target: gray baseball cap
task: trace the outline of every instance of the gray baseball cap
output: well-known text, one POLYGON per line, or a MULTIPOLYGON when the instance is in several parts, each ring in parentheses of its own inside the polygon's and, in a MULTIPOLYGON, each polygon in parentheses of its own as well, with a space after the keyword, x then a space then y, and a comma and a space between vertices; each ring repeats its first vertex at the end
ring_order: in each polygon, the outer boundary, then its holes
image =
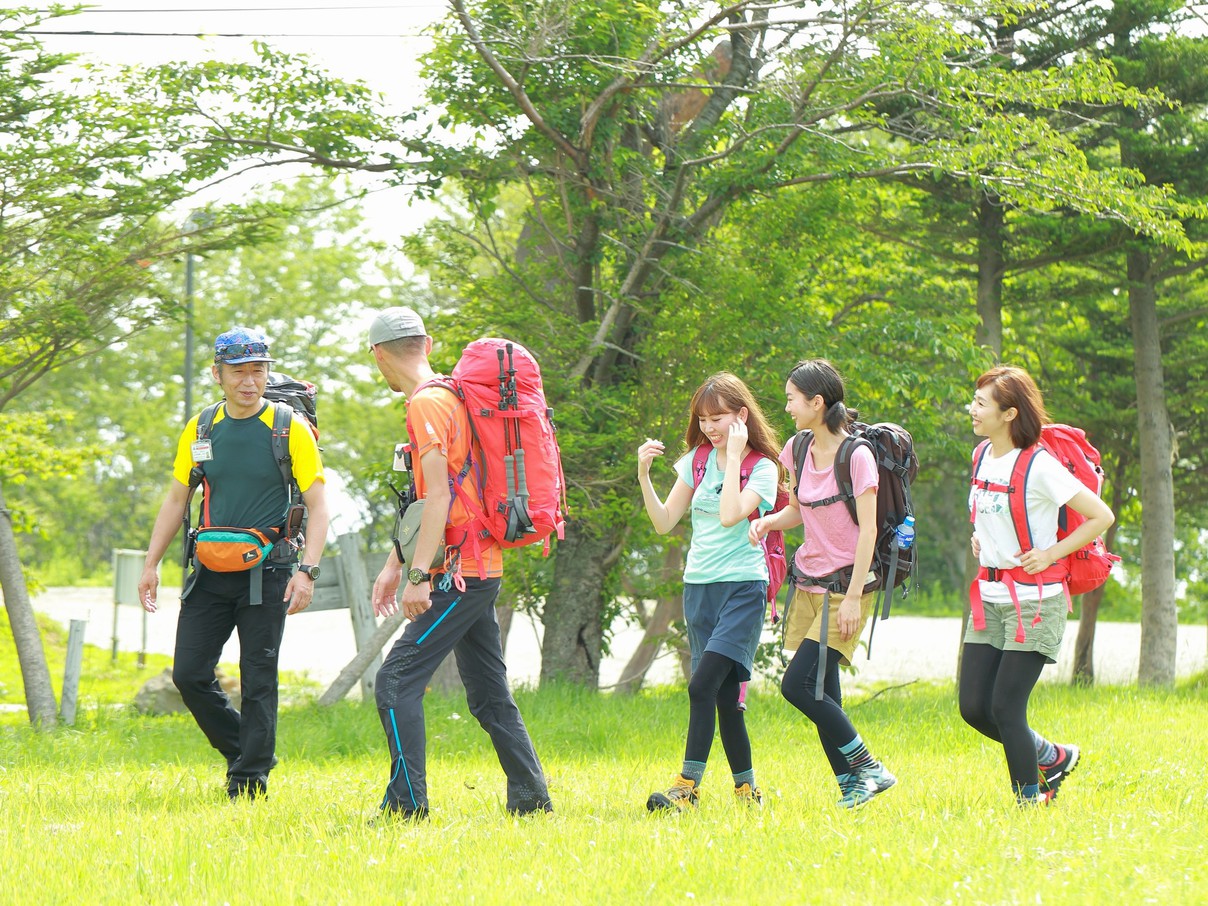
POLYGON ((384 310, 375 317, 369 328, 369 344, 373 346, 394 340, 411 337, 427 336, 422 319, 415 311, 406 307, 393 307, 384 310))

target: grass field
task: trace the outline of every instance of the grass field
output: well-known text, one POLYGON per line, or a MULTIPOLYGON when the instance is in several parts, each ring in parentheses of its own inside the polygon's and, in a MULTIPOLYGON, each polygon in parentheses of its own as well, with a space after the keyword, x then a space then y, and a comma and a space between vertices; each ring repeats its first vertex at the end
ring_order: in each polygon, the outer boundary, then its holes
MULTIPOLYGON (((1208 881, 1202 850, 1208 834, 1208 802, 1202 778, 1208 739, 1204 680, 1172 691, 1042 686, 1034 696, 1033 719, 1039 730, 1083 746, 1084 761, 1051 808, 1020 812, 1010 794, 1001 752, 961 724, 951 688, 913 686, 850 702, 854 722, 900 779, 898 786, 853 814, 834 807, 838 792, 810 727, 772 689, 752 690, 749 720, 764 808, 750 812, 735 805, 720 743, 715 746, 697 814, 648 816, 643 801, 679 768, 687 713, 684 690, 661 688, 629 699, 559 688, 519 692, 517 697, 548 773, 557 813, 520 819, 505 815, 503 775, 485 736, 459 700, 428 696, 430 819, 424 824, 368 827, 387 778, 387 753, 375 710, 351 702, 327 709, 306 703, 283 709, 269 799, 233 805, 226 800, 221 762, 188 716, 143 717, 109 705, 83 710, 76 726, 38 734, 13 714, 0 725, 0 857, 8 902, 19 903, 592 903, 1206 903, 1208 881)), ((147 675, 128 674, 131 690, 147 675)))

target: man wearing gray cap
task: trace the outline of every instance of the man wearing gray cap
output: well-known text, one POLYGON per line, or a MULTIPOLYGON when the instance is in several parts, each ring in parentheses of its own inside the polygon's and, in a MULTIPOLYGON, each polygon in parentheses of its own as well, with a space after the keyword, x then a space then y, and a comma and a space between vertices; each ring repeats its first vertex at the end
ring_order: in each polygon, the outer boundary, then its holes
POLYGON ((269 771, 277 762, 274 754, 278 704, 278 656, 286 617, 309 606, 328 529, 324 474, 316 439, 306 422, 286 406, 264 400, 272 359, 267 337, 257 330, 237 326, 216 338, 212 375, 223 391, 223 402, 207 409, 209 431, 198 432, 199 416, 193 416, 178 440, 172 480, 152 531, 138 593, 146 611, 157 611, 158 565, 187 513, 191 487, 200 484, 204 496, 201 525, 223 540, 217 547, 236 551, 232 562, 218 560, 199 549, 183 591, 172 677, 191 713, 211 743, 227 760, 227 793, 233 799, 265 795, 269 771), (233 630, 239 632, 242 709, 236 712, 215 678, 214 669, 233 630), (296 484, 310 515, 300 568, 294 572, 297 549, 284 534, 296 484), (280 463, 273 442, 279 405, 289 444, 280 463))
MULTIPOLYGON (((471 457, 472 433, 463 403, 429 364, 432 343, 418 314, 408 308, 394 306, 376 315, 369 329, 369 343, 378 368, 392 390, 408 396, 406 428, 411 447, 416 493, 425 503, 410 568, 403 583, 403 564, 392 550, 373 587, 375 614, 383 617, 401 611, 411 622, 392 648, 376 677, 376 701, 392 758, 390 779, 380 809, 390 817, 421 820, 428 812, 423 697, 433 673, 450 652, 455 652, 469 708, 491 739, 507 778, 507 811, 518 815, 552 811, 543 770, 509 687, 494 607, 502 581, 502 549, 492 538, 480 540, 478 556, 463 560, 457 583, 443 559, 430 568, 443 541, 453 550, 466 533, 458 529, 473 520, 473 514, 450 491, 450 476, 457 476, 471 457)), ((461 485, 463 491, 474 494, 476 466, 461 485)))

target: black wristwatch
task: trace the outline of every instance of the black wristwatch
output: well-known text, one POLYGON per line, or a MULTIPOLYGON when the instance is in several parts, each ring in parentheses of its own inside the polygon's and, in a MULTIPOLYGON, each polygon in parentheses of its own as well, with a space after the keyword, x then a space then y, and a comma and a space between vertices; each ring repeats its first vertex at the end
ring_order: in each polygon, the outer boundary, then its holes
POLYGON ((320 574, 320 567, 316 565, 314 566, 304 564, 300 564, 298 568, 298 572, 308 575, 312 581, 317 580, 320 574))
POLYGON ((429 573, 419 568, 411 568, 407 574, 408 582, 413 585, 419 585, 429 581, 429 573))

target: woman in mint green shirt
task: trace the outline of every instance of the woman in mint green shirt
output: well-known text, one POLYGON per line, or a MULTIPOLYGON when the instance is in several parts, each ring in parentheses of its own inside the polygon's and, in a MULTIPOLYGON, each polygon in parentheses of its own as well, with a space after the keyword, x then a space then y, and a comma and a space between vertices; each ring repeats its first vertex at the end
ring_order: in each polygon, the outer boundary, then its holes
POLYGON ((752 513, 771 510, 784 473, 776 460, 781 444, 747 386, 734 375, 723 371, 708 378, 693 395, 685 438, 686 452, 674 463, 677 479, 665 501, 658 497, 650 478, 650 464, 666 451, 663 442, 649 439, 638 448, 638 476, 647 513, 659 535, 669 532, 690 509, 692 537, 685 568, 683 602, 692 660, 692 674, 689 685, 690 714, 683 766, 669 790, 652 794, 646 803, 649 811, 695 809, 714 733, 718 728, 734 780, 735 795, 740 803, 759 806, 761 794, 755 783, 749 738, 739 700, 740 684, 750 679, 765 613, 768 573, 762 550, 748 541, 747 522, 752 513))

